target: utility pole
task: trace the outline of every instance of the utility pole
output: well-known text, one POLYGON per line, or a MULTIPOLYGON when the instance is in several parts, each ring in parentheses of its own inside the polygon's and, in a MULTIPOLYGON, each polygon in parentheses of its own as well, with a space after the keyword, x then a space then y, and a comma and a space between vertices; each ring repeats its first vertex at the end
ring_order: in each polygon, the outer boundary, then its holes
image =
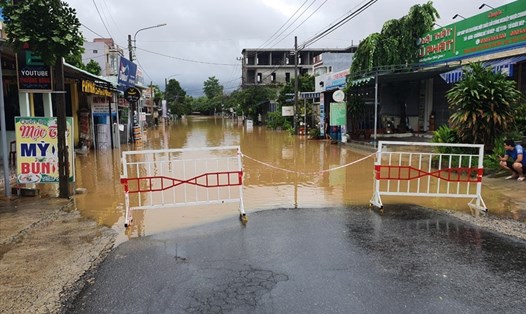
POLYGON ((294 60, 294 66, 295 64, 294 71, 295 82, 294 91, 294 131, 296 135, 298 133, 297 122, 298 102, 298 85, 299 87, 298 80, 298 53, 297 40, 297 36, 295 36, 294 60))
POLYGON ((133 47, 132 42, 131 35, 128 35, 128 43, 129 57, 130 61, 133 61, 133 47))

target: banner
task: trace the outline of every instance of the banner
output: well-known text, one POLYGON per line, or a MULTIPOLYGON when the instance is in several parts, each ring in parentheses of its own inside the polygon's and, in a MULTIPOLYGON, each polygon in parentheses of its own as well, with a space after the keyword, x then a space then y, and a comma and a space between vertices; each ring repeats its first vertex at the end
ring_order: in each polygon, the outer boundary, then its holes
POLYGON ((118 77, 118 90, 123 91, 130 87, 135 87, 137 69, 137 65, 123 57, 120 57, 120 61, 118 77))
POLYGON ((468 58, 473 56, 486 54, 497 51, 506 49, 507 50, 515 47, 526 46, 526 1, 517 1, 496 8, 491 10, 443 27, 423 35, 419 40, 419 61, 423 63, 433 63, 451 61, 468 58))
MULTIPOLYGON (((15 117, 15 122, 17 161, 17 184, 42 183, 59 183, 58 160, 58 156, 57 121, 56 117, 15 117)), ((73 129, 73 119, 67 116, 66 121, 67 126, 66 137, 67 148, 69 156, 69 182, 74 181, 73 129)))

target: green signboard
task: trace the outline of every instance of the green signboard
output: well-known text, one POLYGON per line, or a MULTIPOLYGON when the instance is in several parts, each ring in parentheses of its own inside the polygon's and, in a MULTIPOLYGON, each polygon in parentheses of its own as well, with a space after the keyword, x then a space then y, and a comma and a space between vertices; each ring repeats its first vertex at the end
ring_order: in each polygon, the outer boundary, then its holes
POLYGON ((346 125, 346 104, 345 102, 342 102, 338 103, 330 103, 330 125, 346 125))
POLYGON ((419 40, 419 61, 423 63, 433 63, 457 60, 466 58, 477 55, 486 54, 497 50, 510 49, 516 46, 522 46, 526 45, 526 1, 519 0, 446 26, 423 35, 419 40))

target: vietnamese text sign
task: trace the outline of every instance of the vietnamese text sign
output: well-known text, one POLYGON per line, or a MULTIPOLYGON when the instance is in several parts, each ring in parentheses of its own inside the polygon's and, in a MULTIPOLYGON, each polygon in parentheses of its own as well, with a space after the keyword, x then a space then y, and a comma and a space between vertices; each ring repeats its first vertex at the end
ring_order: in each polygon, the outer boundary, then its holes
POLYGON ((477 55, 489 53, 493 51, 526 45, 526 1, 516 1, 505 5, 446 26, 423 35, 419 40, 419 61, 425 63, 432 63, 450 61, 466 58, 477 55))
POLYGON ((342 102, 343 103, 335 103, 331 102, 330 105, 330 125, 346 125, 346 103, 342 102))
MULTIPOLYGON (((36 183, 59 183, 58 160, 58 156, 57 121, 56 117, 15 117, 17 159, 17 183, 21 184, 36 183)), ((74 180, 74 167, 70 166, 74 164, 73 147, 73 139, 72 118, 67 116, 67 122, 66 143, 68 143, 69 165, 70 182, 74 180)))
POLYGON ((283 117, 288 116, 294 116, 294 106, 282 106, 282 115, 283 117))
POLYGON ((40 57, 35 55, 31 50, 22 50, 16 54, 17 56, 17 71, 19 91, 52 92, 52 79, 51 68, 43 63, 40 57))

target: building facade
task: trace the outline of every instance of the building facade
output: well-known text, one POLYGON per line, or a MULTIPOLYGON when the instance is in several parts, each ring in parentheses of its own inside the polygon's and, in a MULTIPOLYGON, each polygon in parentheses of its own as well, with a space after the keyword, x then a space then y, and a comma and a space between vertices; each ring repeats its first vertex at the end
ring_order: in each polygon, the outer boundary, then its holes
MULTIPOLYGON (((294 80, 296 67, 294 51, 289 49, 251 49, 247 48, 242 50, 242 87, 246 87, 256 85, 272 85, 285 84, 294 80)), ((351 47, 340 49, 319 48, 305 49, 298 51, 298 62, 297 66, 298 76, 307 73, 314 75, 314 64, 317 62, 315 58, 323 53, 331 53, 331 57, 337 59, 338 54, 348 54, 356 51, 357 46, 349 46, 351 47)))

